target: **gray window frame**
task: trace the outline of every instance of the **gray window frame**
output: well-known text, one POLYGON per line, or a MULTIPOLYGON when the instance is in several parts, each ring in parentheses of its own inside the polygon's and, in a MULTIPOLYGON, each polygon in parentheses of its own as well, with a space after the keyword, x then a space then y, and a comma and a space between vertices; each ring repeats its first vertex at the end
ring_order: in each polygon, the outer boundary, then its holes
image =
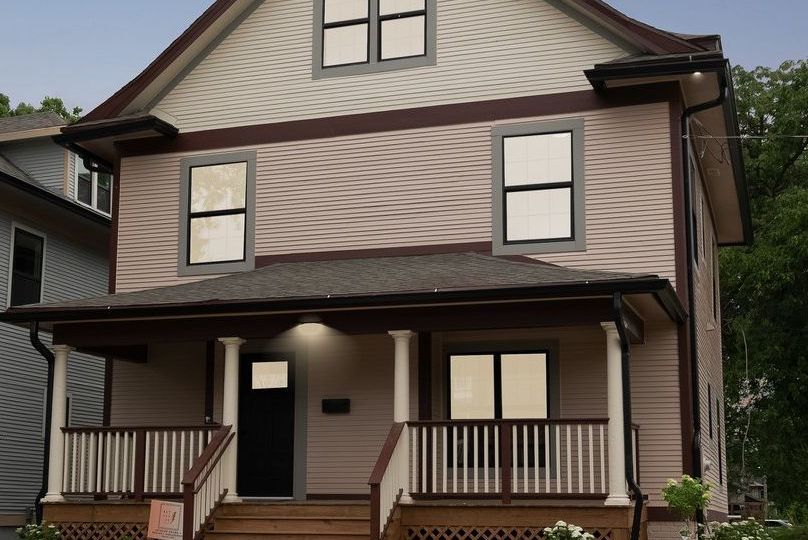
POLYGON ((585 122, 583 118, 568 119, 499 126, 492 128, 492 249, 494 255, 513 255, 581 251, 586 250, 585 207, 585 163, 584 132, 585 122), (572 239, 554 239, 508 242, 505 238, 504 139, 508 137, 550 134, 568 132, 572 133, 573 172, 572 189, 572 239))
POLYGON ((437 0, 425 0, 426 12, 425 30, 426 30, 425 54, 421 56, 383 60, 380 59, 381 50, 380 39, 379 0, 369 0, 369 16, 368 61, 361 63, 339 66, 323 67, 323 36, 324 0, 313 0, 312 75, 313 80, 335 77, 350 76, 377 73, 437 65, 437 0))
POLYGON ((257 151, 246 151, 197 156, 181 159, 180 164, 180 192, 178 256, 178 276, 207 275, 248 271, 255 269, 255 211, 256 171, 257 151), (190 182, 190 170, 195 167, 218 165, 242 162, 247 162, 245 225, 245 248, 243 261, 227 262, 215 262, 192 265, 188 263, 189 253, 190 182))

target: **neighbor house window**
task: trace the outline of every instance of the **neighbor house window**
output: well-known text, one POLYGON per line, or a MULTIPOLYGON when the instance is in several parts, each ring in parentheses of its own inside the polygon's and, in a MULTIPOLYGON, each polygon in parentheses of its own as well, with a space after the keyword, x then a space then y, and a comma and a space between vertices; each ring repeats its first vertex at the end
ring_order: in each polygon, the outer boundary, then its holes
POLYGON ((498 254, 512 254, 551 251, 580 250, 584 248, 583 193, 583 120, 575 120, 529 125, 496 127, 493 133, 494 177, 493 195, 494 245, 498 254))
POLYGON ((85 165, 83 159, 75 155, 75 197, 78 202, 95 209, 105 214, 110 214, 111 210, 111 201, 112 175, 107 173, 90 171, 85 165))
POLYGON ((42 296, 45 243, 45 236, 31 230, 14 226, 13 231, 13 240, 9 292, 9 306, 32 304, 41 302, 42 296))
POLYGON ((180 274, 231 272, 253 268, 255 152, 243 152, 235 154, 189 158, 182 161, 181 197, 180 264, 180 274))
POLYGON ((315 47, 313 65, 314 78, 336 75, 353 75, 365 73, 431 65, 435 63, 436 52, 436 0, 315 0, 315 47))
POLYGON ((724 482, 724 470, 723 449, 722 426, 722 411, 720 401, 716 399, 716 406, 718 426, 718 454, 719 476, 719 482, 722 486, 724 482))
POLYGON ((708 411, 709 433, 710 439, 714 438, 713 437, 713 420, 712 397, 712 388, 709 383, 707 389, 708 396, 707 401, 708 399, 708 411))

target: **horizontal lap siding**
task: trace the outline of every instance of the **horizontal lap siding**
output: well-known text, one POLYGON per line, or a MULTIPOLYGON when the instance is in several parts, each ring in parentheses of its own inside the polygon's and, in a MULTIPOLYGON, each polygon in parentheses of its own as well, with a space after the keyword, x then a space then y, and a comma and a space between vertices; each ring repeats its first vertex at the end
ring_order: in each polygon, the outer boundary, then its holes
POLYGON ((16 143, 11 143, 0 145, 0 152, 13 162, 17 166, 26 172, 35 180, 50 189, 59 192, 64 192, 65 168, 65 150, 47 138, 39 140, 29 140, 16 143))
MULTIPOLYGON (((491 241, 491 123, 472 124, 273 144, 255 147, 258 151, 257 178, 256 255, 262 255, 491 241)), ((667 103, 584 112, 586 144, 585 164, 587 251, 538 255, 541 259, 570 267, 658 274, 674 281, 673 216, 671 185, 671 161, 667 103)), ((177 278, 177 256, 180 159, 188 154, 174 154, 123 159, 118 258, 118 290, 122 292, 186 282, 197 278, 177 278)), ((523 118, 519 122, 561 118, 555 117, 523 118)))
POLYGON ((111 425, 125 426, 156 425, 200 425, 204 423, 205 385, 205 344, 201 342, 150 346, 148 361, 144 363, 135 363, 115 360, 113 371, 113 388, 111 398, 111 425))
POLYGON ((296 0, 285 2, 267 0, 227 37, 171 91, 158 103, 157 108, 175 117, 181 130, 189 131, 385 110, 590 89, 582 72, 595 64, 625 55, 625 51, 545 2, 537 0, 499 0, 480 2, 472 0, 438 1, 437 66, 348 77, 338 77, 312 80, 312 0, 296 0))
POLYGON ((640 476, 643 493, 649 497, 649 504, 653 506, 667 506, 661 499, 660 492, 669 478, 676 478, 682 475, 682 450, 678 361, 678 345, 677 326, 672 323, 645 323, 646 341, 644 345, 633 345, 631 362, 632 382, 633 421, 640 426, 640 476))
MULTIPOLYGON (((0 323, 0 440, 0 513, 24 513, 33 503, 40 486, 44 446, 44 422, 47 369, 46 360, 32 347, 27 328, 0 323)), ((58 301, 101 294, 106 291, 107 267, 103 254, 71 241, 54 230, 44 229, 46 235, 43 301, 58 301)), ((101 424, 103 415, 104 359, 74 352, 70 355, 67 377, 67 391, 71 398, 71 425, 92 426, 101 424)), ((12 221, 37 227, 18 215, 0 212, 0 305, 5 306, 7 301, 8 267, 11 244, 12 221)), ((50 348, 51 342, 49 333, 40 332, 42 343, 50 348)))

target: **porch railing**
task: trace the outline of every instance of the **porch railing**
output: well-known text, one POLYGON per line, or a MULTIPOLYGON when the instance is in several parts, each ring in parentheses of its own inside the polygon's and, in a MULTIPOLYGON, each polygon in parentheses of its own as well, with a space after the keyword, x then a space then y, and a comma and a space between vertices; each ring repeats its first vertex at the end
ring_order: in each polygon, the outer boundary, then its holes
POLYGON ((507 504, 513 497, 524 498, 548 497, 553 498, 604 497, 608 495, 607 453, 608 419, 562 419, 558 420, 526 420, 411 422, 411 473, 410 492, 414 497, 427 498, 500 498, 507 504))
POLYGON ((407 428, 405 423, 395 423, 392 428, 384 445, 382 451, 369 479, 371 503, 370 515, 371 519, 371 540, 377 540, 384 537, 384 532, 407 485, 409 469, 407 441, 407 428))
POLYGON ((210 443, 196 460, 192 468, 186 472, 182 481, 183 491, 183 540, 193 540, 200 537, 207 523, 221 503, 228 492, 228 487, 225 481, 224 466, 234 448, 231 444, 235 434, 231 432, 231 426, 222 426, 213 436, 210 443))
POLYGON ((212 434, 220 426, 206 425, 204 426, 158 427, 79 427, 62 428, 65 444, 62 490, 65 495, 89 495, 98 496, 115 495, 139 500, 152 496, 177 497, 181 496, 183 475, 189 470, 211 440, 212 434))

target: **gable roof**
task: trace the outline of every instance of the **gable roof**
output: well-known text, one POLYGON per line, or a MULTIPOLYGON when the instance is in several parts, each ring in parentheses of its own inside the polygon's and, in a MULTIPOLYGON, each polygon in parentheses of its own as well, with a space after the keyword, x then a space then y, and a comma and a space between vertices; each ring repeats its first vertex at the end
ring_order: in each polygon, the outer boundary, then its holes
POLYGON ((0 319, 20 321, 35 319, 46 321, 95 317, 111 318, 129 316, 154 317, 186 311, 192 313, 292 309, 344 307, 348 303, 358 306, 405 302, 429 303, 492 298, 496 296, 526 296, 533 299, 558 295, 610 294, 616 291, 663 294, 667 291, 675 297, 669 282, 654 275, 570 269, 524 257, 499 257, 477 253, 449 253, 432 255, 401 256, 284 263, 278 263, 247 272, 173 286, 64 302, 10 308, 0 319))
MULTIPOLYGON (((217 0, 198 18, 149 65, 131 81, 81 119, 80 123, 96 121, 113 118, 125 112, 128 107, 162 75, 177 62, 187 65, 193 61, 193 55, 186 54, 199 39, 211 43, 217 35, 210 35, 209 30, 225 18, 231 21, 250 7, 264 0, 217 0)), ((708 49, 701 44, 710 36, 686 36, 658 29, 629 17, 600 0, 547 0, 576 12, 636 47, 640 53, 653 54, 698 53, 708 49)))
POLYGON ((19 132, 51 127, 58 127, 66 125, 66 122, 59 114, 49 111, 41 112, 23 115, 0 118, 0 134, 19 132))

